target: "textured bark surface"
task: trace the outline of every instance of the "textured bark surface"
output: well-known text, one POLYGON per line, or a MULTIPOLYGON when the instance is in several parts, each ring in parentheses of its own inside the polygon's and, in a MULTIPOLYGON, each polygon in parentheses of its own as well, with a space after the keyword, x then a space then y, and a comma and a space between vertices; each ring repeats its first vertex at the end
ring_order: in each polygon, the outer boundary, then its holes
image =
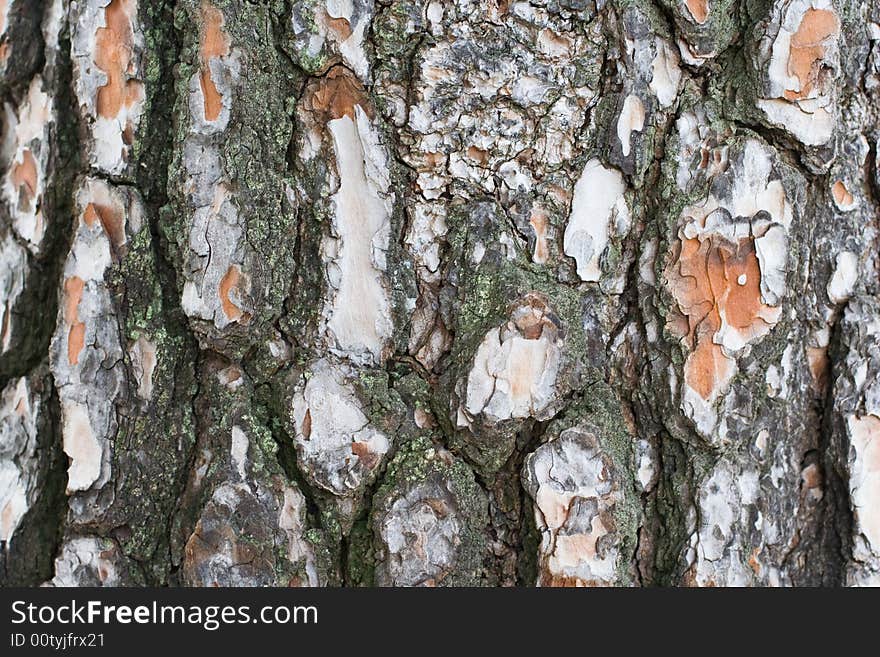
POLYGON ((236 586, 493 585, 880 585, 880 309, 877 253, 880 2, 869 0, 0 0, 0 540, 3 584, 236 586))

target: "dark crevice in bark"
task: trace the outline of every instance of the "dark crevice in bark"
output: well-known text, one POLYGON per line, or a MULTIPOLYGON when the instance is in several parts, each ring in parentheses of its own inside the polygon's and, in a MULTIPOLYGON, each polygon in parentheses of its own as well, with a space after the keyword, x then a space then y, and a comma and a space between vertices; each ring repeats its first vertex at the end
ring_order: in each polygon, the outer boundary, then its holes
POLYGON ((201 375, 205 366, 205 353, 197 349, 193 366, 196 377, 191 397, 188 401, 192 415, 195 435, 192 447, 183 470, 183 485, 168 519, 167 531, 171 565, 168 575, 168 583, 180 586, 179 572, 183 562, 183 550, 188 535, 194 530, 197 517, 190 508, 193 502, 191 495, 200 495, 201 491, 192 489, 196 461, 205 449, 205 445, 210 443, 211 427, 206 413, 202 413, 203 395, 202 397, 201 375), (176 532, 182 540, 178 541, 175 537, 176 532))
POLYGON ((2 37, 3 53, 3 74, 0 80, 0 92, 12 91, 19 101, 32 78, 42 70, 46 61, 44 36, 41 27, 48 3, 31 1, 4 4, 5 29, 2 37))
POLYGON ((60 404, 49 374, 44 376, 44 383, 49 387, 44 412, 44 430, 38 435, 39 447, 43 462, 41 467, 40 494, 34 507, 30 509, 16 532, 10 545, 0 542, 0 586, 37 586, 52 578, 54 561, 61 543, 67 504, 66 488, 67 480, 67 459, 61 447, 60 404))
POLYGON ((845 584, 847 562, 851 562, 854 520, 849 497, 849 480, 845 465, 849 444, 836 444, 837 437, 847 433, 834 425, 840 418, 835 409, 834 380, 846 356, 842 338, 840 321, 833 325, 829 350, 828 379, 822 411, 818 449, 821 456, 824 492, 821 506, 819 542, 809 557, 814 562, 813 569, 820 574, 820 583, 824 586, 839 586, 845 584))
POLYGON ((43 206, 47 213, 46 231, 39 255, 33 255, 24 244, 27 255, 27 278, 24 291, 14 308, 21 308, 27 315, 17 315, 13 324, 13 348, 5 354, 0 354, 0 390, 12 379, 25 376, 36 368, 47 358, 58 306, 58 285, 71 239, 73 222, 73 186, 81 165, 76 122, 64 119, 76 115, 76 105, 72 91, 72 66, 69 57, 63 56, 71 49, 68 36, 65 29, 59 39, 59 56, 53 70, 44 79, 44 85, 51 85, 47 92, 52 95, 57 114, 53 129, 55 138, 48 167, 51 178, 43 199, 43 206))
POLYGON ((275 403, 271 398, 279 392, 268 384, 258 387, 256 393, 267 419, 267 425, 278 448, 277 459, 288 480, 296 484, 306 501, 308 517, 313 525, 318 528, 322 528, 320 508, 316 500, 315 492, 304 477, 298 464, 298 460, 293 440, 284 427, 284 422, 275 403))
MULTIPOLYGON (((52 71, 44 71, 44 85, 49 85, 57 113, 54 128, 54 142, 48 168, 51 178, 42 202, 49 218, 41 252, 37 257, 28 252, 28 282, 19 303, 29 314, 27 326, 19 322, 15 331, 25 335, 17 350, 0 359, 0 390, 12 379, 25 376, 39 369, 47 360, 58 307, 57 287, 71 240, 73 221, 72 189, 81 164, 76 122, 63 119, 75 115, 76 106, 72 91, 72 67, 69 56, 70 44, 66 27, 59 36, 59 55, 52 71)), ((55 558, 60 547, 67 509, 67 458, 62 449, 60 404, 53 377, 47 371, 43 376, 43 383, 48 386, 44 407, 39 411, 49 417, 38 437, 41 466, 40 492, 35 504, 23 519, 15 534, 11 553, 4 544, 2 551, 4 564, 11 558, 16 565, 0 576, 0 585, 37 585, 51 578, 55 558)), ((37 29, 39 36, 32 45, 40 45, 40 66, 44 64, 42 33, 37 29)), ((42 16, 43 4, 24 3, 42 16)))
POLYGON ((147 122, 143 129, 150 139, 144 141, 146 148, 142 159, 149 165, 138 167, 137 186, 142 195, 147 211, 153 252, 162 293, 162 305, 164 315, 180 333, 186 335, 191 348, 197 344, 179 304, 177 273, 168 255, 168 244, 162 232, 163 223, 172 221, 168 188, 172 181, 168 178, 174 143, 175 122, 172 113, 177 99, 175 86, 176 82, 174 69, 178 61, 183 39, 175 28, 173 17, 176 2, 168 1, 151 9, 154 25, 162 25, 163 29, 153 28, 162 42, 155 44, 162 57, 160 65, 160 75, 154 92, 151 96, 151 111, 147 115, 147 122))
MULTIPOLYGON (((181 339, 184 358, 174 366, 176 387, 189 377, 179 375, 185 368, 192 367, 194 372, 200 372, 203 362, 198 343, 180 306, 178 277, 169 253, 169 246, 162 227, 174 221, 171 208, 168 188, 172 183, 169 174, 173 154, 176 123, 173 113, 177 100, 175 68, 178 64, 183 42, 174 19, 177 3, 173 0, 167 0, 146 7, 155 41, 153 55, 158 58, 159 77, 154 82, 150 96, 150 111, 146 113, 146 122, 142 127, 144 137, 142 143, 145 148, 138 159, 147 166, 139 166, 136 172, 136 181, 145 206, 151 241, 151 248, 156 274, 160 288, 164 322, 168 331, 181 339)), ((176 488, 175 501, 164 520, 165 545, 158 548, 167 550, 166 560, 172 567, 172 576, 176 570, 174 563, 180 560, 173 553, 175 521, 179 514, 191 471, 198 453, 198 434, 192 437, 191 451, 186 456, 186 467, 180 469, 174 484, 176 488)), ((198 399, 201 393, 201 377, 195 376, 192 391, 180 390, 181 397, 188 402, 189 410, 197 425, 198 399)))
POLYGON ((652 584, 679 586, 681 572, 680 559, 684 551, 688 537, 686 530, 686 506, 692 503, 689 486, 693 479, 693 469, 681 443, 669 436, 660 435, 658 449, 658 460, 659 478, 657 486, 655 502, 657 512, 653 517, 656 523, 654 550, 652 584))
POLYGON ((510 584, 518 586, 533 586, 538 578, 538 548, 541 538, 535 522, 532 503, 521 482, 521 473, 527 456, 533 452, 544 442, 547 428, 550 422, 535 421, 528 431, 522 431, 516 447, 504 469, 516 482, 518 513, 517 522, 510 532, 517 542, 509 546, 516 558, 515 578, 510 584))

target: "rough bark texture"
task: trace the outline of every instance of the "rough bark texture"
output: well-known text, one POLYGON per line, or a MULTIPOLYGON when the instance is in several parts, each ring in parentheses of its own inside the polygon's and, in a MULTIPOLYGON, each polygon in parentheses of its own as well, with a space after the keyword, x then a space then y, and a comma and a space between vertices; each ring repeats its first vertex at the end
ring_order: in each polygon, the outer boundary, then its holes
POLYGON ((857 0, 0 0, 0 176, 0 583, 29 585, 880 585, 880 310, 877 251, 880 1, 857 0))

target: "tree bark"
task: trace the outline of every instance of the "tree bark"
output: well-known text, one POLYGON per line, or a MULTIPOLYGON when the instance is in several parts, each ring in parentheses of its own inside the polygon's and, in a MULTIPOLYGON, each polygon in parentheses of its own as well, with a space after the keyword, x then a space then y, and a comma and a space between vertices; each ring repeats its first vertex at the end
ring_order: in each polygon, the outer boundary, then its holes
POLYGON ((361 586, 466 585, 876 585, 880 583, 880 315, 877 251, 880 3, 870 0, 0 0, 3 127, 0 161, 0 583, 7 585, 361 586))

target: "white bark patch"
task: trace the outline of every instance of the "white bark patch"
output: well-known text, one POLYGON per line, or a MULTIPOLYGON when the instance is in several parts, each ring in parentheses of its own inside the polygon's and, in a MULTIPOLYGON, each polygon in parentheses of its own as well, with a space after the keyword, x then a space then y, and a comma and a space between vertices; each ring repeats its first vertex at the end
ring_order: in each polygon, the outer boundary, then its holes
POLYGON ((231 436, 231 446, 230 453, 233 466, 242 480, 246 479, 248 461, 247 456, 249 445, 249 440, 245 432, 237 425, 232 427, 231 436))
POLYGON ((137 394, 143 401, 148 401, 152 398, 153 384, 153 375, 157 362, 157 348, 155 344, 143 336, 139 336, 129 349, 130 356, 137 386, 137 394))
POLYGON ((139 200, 129 189, 113 187, 100 179, 85 179, 76 193, 77 224, 60 285, 60 305, 56 327, 50 350, 50 367, 57 386, 62 407, 62 434, 64 450, 70 459, 68 494, 99 487, 109 480, 111 442, 116 430, 115 402, 125 383, 123 351, 114 303, 104 277, 116 253, 127 243, 129 232, 137 230, 142 222, 143 211, 139 200))
POLYGON ((650 88, 663 108, 670 107, 676 99, 681 76, 681 70, 679 64, 679 54, 665 41, 659 37, 655 39, 656 54, 652 64, 652 74, 650 88))
POLYGON ((69 401, 62 404, 63 423, 63 448, 65 453, 69 458, 67 493, 88 490, 99 478, 101 474, 103 450, 102 445, 96 436, 91 424, 89 409, 85 404, 69 401))
POLYGON ((541 446, 527 458, 523 473, 524 485, 534 501, 535 523, 542 537, 539 549, 539 586, 564 585, 589 586, 615 585, 618 553, 613 514, 617 503, 622 500, 612 461, 600 448, 596 436, 591 432, 578 428, 568 428, 555 439, 541 446))
POLYGON ((384 585, 399 586, 433 586, 440 582, 447 571, 455 562, 461 538, 462 523, 456 512, 455 501, 449 490, 430 482, 425 482, 406 491, 404 495, 395 500, 379 525, 379 534, 388 554, 388 561, 385 565, 390 580, 384 585))
POLYGON ((229 365, 229 366, 220 370, 217 374, 217 378, 218 382, 229 390, 233 391, 242 386, 245 382, 242 371, 237 365, 229 365))
POLYGON ((850 463, 850 495, 858 530, 866 541, 868 551, 880 558, 880 507, 877 502, 880 498, 880 419, 872 415, 861 417, 851 415, 847 419, 849 433, 854 456, 850 463))
POLYGON ((346 370, 323 359, 315 364, 305 385, 295 394, 292 409, 296 429, 294 441, 304 473, 312 484, 340 497, 356 497, 371 481, 391 446, 390 438, 371 426, 352 385, 346 370))
POLYGON ((641 439, 636 443, 636 451, 638 468, 636 474, 639 484, 643 491, 648 491, 653 488, 658 476, 658 457, 656 448, 647 440, 641 439))
POLYGON ((617 134, 620 141, 623 155, 625 157, 629 156, 631 149, 631 137, 633 132, 642 132, 644 127, 646 114, 644 105, 639 97, 634 95, 628 95, 625 100, 617 124, 617 134))
POLYGON ((776 0, 766 34, 761 43, 762 56, 766 62, 766 80, 763 91, 763 97, 758 99, 757 105, 772 123, 786 130, 804 144, 810 146, 822 145, 830 139, 836 122, 836 79, 840 75, 839 42, 841 23, 832 0, 776 0))
MULTIPOLYGON (((769 583, 779 583, 784 574, 761 565, 759 559, 764 541, 757 544, 753 541, 748 522, 753 513, 752 508, 758 497, 758 473, 752 470, 738 471, 725 459, 718 463, 710 476, 700 485, 697 497, 697 513, 698 525, 691 539, 688 561, 691 565, 688 579, 698 586, 743 586, 753 583, 755 576, 760 575, 769 583)), ((772 534, 768 528, 762 533, 765 538, 772 534)))
POLYGON ((430 273, 437 274, 440 266, 440 239, 446 235, 447 230, 445 208, 434 204, 418 203, 415 207, 413 215, 413 221, 407 236, 407 243, 421 266, 430 273))
POLYGON ((434 1, 429 3, 426 9, 426 17, 431 26, 433 34, 438 35, 442 27, 442 22, 444 11, 441 1, 434 1))
POLYGON ((369 118, 360 106, 356 104, 353 118, 347 114, 327 122, 333 141, 339 179, 339 188, 332 198, 335 210, 332 227, 334 236, 324 242, 322 250, 327 269, 327 278, 332 289, 328 305, 325 309, 326 328, 334 343, 332 351, 362 364, 380 364, 386 344, 393 331, 390 306, 384 275, 390 236, 390 223, 393 201, 385 151, 369 118))
POLYGON ((56 587, 77 587, 90 586, 115 587, 123 583, 120 568, 121 554, 112 540, 93 537, 77 537, 65 541, 59 555, 55 561, 55 575, 47 584, 56 587))
POLYGON ((858 280, 859 268, 858 257, 853 252, 847 251, 843 251, 837 255, 835 268, 831 278, 828 283, 826 289, 829 298, 833 303, 838 304, 846 302, 852 295, 858 280))
POLYGON ((9 25, 8 20, 9 13, 16 0, 0 0, 0 38, 5 37, 9 25))
POLYGON ((678 168, 675 182, 681 191, 687 191, 697 175, 701 173, 708 178, 724 173, 728 167, 729 149, 727 145, 717 143, 716 136, 711 129, 703 109, 698 107, 691 111, 684 112, 675 123, 679 138, 679 147, 677 156, 678 168))
POLYGON ((760 99, 757 106, 765 113, 770 121, 780 127, 784 127, 803 143, 808 146, 818 146, 826 143, 831 137, 836 121, 836 116, 828 108, 802 102, 795 105, 782 100, 774 99, 760 99))
POLYGON ((304 495, 296 488, 287 486, 283 490, 283 502, 278 518, 279 529, 286 535, 288 542, 287 558, 292 563, 304 563, 307 585, 313 587, 319 586, 319 581, 314 550, 311 544, 304 537, 304 533, 307 529, 306 520, 307 507, 304 495))
MULTIPOLYGON (((59 39, 61 30, 67 17, 67 11, 66 0, 50 0, 49 6, 45 11, 42 29, 46 51, 47 63, 53 63, 59 55, 59 39)), ((14 0, 10 0, 10 7, 13 1, 14 0)))
POLYGON ((16 302, 24 289, 28 267, 26 251, 10 234, 6 234, 0 243, 0 354, 9 351, 13 334, 15 321, 13 312, 16 302))
POLYGON ((246 264, 246 246, 244 238, 244 223, 240 216, 235 195, 230 189, 220 150, 230 119, 235 89, 240 80, 240 53, 234 49, 226 32, 224 15, 215 7, 204 2, 201 9, 199 32, 199 70, 191 76, 188 87, 189 97, 190 130, 183 147, 183 163, 186 173, 187 201, 192 212, 188 245, 190 253, 181 299, 181 306, 188 317, 209 322, 216 328, 222 330, 233 324, 248 324, 254 312, 250 296, 250 278, 246 264))
POLYGON ((142 64, 144 45, 143 35, 138 18, 138 0, 97 0, 93 2, 77 2, 71 4, 71 53, 74 64, 74 86, 81 113, 87 121, 91 140, 88 149, 91 166, 104 173, 119 174, 125 170, 142 113, 145 99, 142 64))
POLYGON ((490 425, 507 419, 532 417, 545 419, 556 397, 556 381, 562 355, 563 341, 558 321, 544 300, 537 294, 525 296, 512 310, 509 321, 487 333, 477 350, 467 381, 464 403, 459 407, 458 420, 460 426, 468 426, 472 420, 479 416, 490 425))
POLYGON ((602 276, 601 257, 608 244, 611 225, 622 221, 629 222, 629 212, 624 195, 626 188, 622 175, 617 170, 605 168, 598 159, 588 161, 574 189, 571 212, 563 238, 564 253, 576 260, 578 276, 584 281, 598 282, 602 276))
POLYGON ((50 132, 55 121, 55 112, 52 99, 43 89, 43 79, 37 75, 30 83, 27 94, 16 112, 10 105, 6 106, 6 131, 3 158, 7 165, 2 181, 2 197, 10 216, 14 232, 25 241, 28 247, 35 252, 40 248, 46 228, 46 218, 43 212, 43 198, 47 182, 47 168, 50 151, 50 132))
MULTIPOLYGON (((252 313, 249 299, 250 283, 241 263, 244 259, 243 226, 233 195, 225 184, 221 182, 203 189, 192 197, 197 205, 192 220, 189 235, 189 247, 199 268, 186 274, 188 278, 184 284, 181 300, 182 309, 189 317, 210 321, 217 329, 223 329, 234 323, 248 323, 252 313)), ((188 143, 185 147, 185 158, 188 170, 193 174, 192 181, 198 185, 221 166, 219 152, 214 148, 204 151, 190 150, 188 143)))
POLYGON ((41 410, 39 398, 33 395, 25 378, 10 380, 0 396, 0 542, 9 544, 22 520, 37 498, 39 456, 37 441, 37 418, 41 410))

